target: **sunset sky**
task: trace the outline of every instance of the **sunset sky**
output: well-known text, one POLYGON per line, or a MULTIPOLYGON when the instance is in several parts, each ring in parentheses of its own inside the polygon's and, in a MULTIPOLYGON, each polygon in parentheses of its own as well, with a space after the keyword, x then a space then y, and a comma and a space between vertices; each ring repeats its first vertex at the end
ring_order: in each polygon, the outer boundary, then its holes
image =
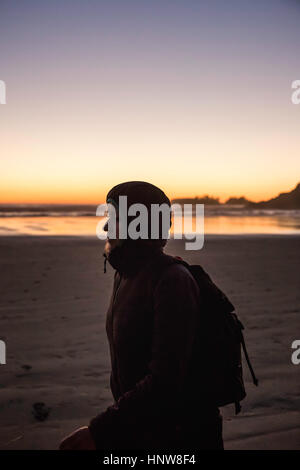
POLYGON ((291 103, 291 82, 300 78, 300 2, 295 0, 211 1, 182 0, 96 1, 55 0, 51 2, 0 0, 0 79, 5 81, 7 89, 6 105, 0 105, 0 203, 101 203, 111 186, 126 180, 145 180, 162 187, 171 198, 208 194, 218 196, 223 200, 232 195, 258 200, 273 197, 280 192, 292 190, 300 180, 300 106, 291 103))

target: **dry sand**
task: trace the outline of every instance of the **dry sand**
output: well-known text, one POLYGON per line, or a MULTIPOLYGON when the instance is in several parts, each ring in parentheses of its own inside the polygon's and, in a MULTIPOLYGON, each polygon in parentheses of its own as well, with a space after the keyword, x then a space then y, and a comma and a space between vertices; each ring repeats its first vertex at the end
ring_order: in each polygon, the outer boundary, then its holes
MULTIPOLYGON (((61 438, 78 426, 87 424, 92 417, 112 403, 109 382, 110 365, 105 330, 105 314, 112 284, 113 271, 109 266, 107 274, 103 274, 102 242, 91 238, 51 237, 0 237, 1 274, 0 317, 1 321, 0 338, 7 344, 7 365, 0 365, 0 449, 56 449, 61 438), (31 412, 34 402, 43 402, 52 409, 45 422, 37 422, 31 412)), ((295 236, 211 236, 206 238, 204 249, 198 252, 184 250, 183 241, 170 241, 166 251, 183 256, 188 262, 201 263, 232 300, 246 328, 246 338, 249 352, 261 385, 256 389, 245 366, 245 375, 248 395, 243 403, 241 415, 235 417, 231 406, 224 410, 224 436, 226 449, 300 449, 300 366, 291 364, 291 342, 300 338, 299 314, 300 310, 299 268, 300 264, 300 238, 295 236)))

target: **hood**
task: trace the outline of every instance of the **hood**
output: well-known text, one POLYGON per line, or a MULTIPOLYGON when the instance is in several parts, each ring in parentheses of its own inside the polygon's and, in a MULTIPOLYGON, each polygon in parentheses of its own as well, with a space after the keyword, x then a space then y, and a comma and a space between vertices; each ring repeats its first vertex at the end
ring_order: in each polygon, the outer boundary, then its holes
POLYGON ((127 196, 127 206, 137 203, 143 204, 149 209, 151 206, 151 204, 161 204, 165 203, 171 206, 170 200, 162 190, 156 186, 150 183, 141 181, 130 181, 119 184, 115 186, 108 192, 106 200, 109 203, 111 199, 118 205, 119 196, 127 196))

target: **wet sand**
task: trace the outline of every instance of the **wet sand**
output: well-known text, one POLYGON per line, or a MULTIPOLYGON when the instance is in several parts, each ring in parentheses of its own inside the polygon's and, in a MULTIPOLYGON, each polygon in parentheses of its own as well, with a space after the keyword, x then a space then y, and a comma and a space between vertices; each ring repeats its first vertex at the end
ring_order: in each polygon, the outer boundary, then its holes
MULTIPOLYGON (((110 365, 105 330, 105 314, 112 284, 113 271, 109 266, 107 274, 103 273, 102 242, 86 237, 0 237, 1 278, 0 289, 0 339, 5 340, 7 348, 7 365, 0 365, 0 449, 56 449, 61 438, 78 426, 87 424, 92 417, 112 403, 109 382, 110 365), (41 423, 32 416, 32 404, 43 401, 51 409, 48 418, 41 423)), ((245 366, 245 376, 248 395, 242 404, 242 413, 236 418, 232 407, 223 408, 225 449, 300 449, 300 367, 291 363, 291 342, 300 337, 299 323, 300 307, 300 236, 210 236, 206 238, 204 249, 198 252, 184 250, 183 241, 169 241, 166 251, 183 257, 189 262, 202 264, 221 288, 227 293, 246 327, 246 339, 249 353, 260 382, 258 389, 252 384, 250 374, 245 366)))

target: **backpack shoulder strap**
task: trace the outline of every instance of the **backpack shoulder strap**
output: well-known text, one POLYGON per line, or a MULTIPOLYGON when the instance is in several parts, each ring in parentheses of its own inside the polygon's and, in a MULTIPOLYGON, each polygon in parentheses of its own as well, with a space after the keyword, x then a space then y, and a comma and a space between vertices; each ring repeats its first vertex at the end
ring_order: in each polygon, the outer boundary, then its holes
POLYGON ((150 273, 151 273, 153 289, 155 287, 163 273, 168 267, 175 264, 179 264, 184 265, 189 271, 189 264, 179 257, 170 255, 164 253, 160 253, 162 254, 157 257, 156 257, 150 265, 149 268, 150 273))

